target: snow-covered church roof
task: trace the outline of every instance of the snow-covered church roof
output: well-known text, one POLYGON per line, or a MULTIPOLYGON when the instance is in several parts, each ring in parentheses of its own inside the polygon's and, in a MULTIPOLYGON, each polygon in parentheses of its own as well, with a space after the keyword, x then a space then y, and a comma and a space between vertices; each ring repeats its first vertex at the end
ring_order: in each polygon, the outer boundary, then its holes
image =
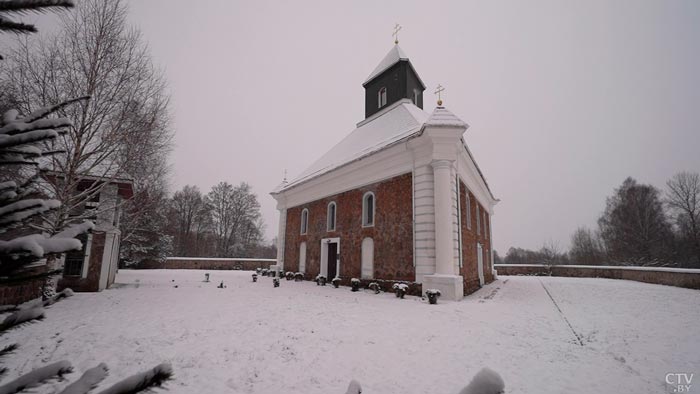
MULTIPOLYGON (((400 48, 398 44, 395 44, 392 48, 386 55, 383 59, 375 68, 363 83, 363 86, 381 74, 385 71, 393 66, 397 63, 401 61, 406 61, 413 67, 409 59, 407 54, 400 48)), ((425 86, 420 78, 416 72, 415 75, 419 80, 422 85, 425 86)))
POLYGON ((278 193, 344 165, 361 158, 384 149, 397 142, 417 135, 421 130, 424 123, 429 119, 430 115, 416 106, 409 99, 403 99, 357 124, 357 128, 353 131, 293 180, 279 185, 273 193, 278 193))

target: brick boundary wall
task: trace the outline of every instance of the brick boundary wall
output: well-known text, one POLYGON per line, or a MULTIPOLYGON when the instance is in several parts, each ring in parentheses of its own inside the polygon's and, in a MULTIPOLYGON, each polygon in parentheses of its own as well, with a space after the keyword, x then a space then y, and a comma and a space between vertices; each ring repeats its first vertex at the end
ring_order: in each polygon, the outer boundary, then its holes
POLYGON ((192 269, 215 270, 254 270, 258 268, 269 268, 270 265, 276 265, 276 259, 233 258, 191 258, 172 257, 166 258, 165 262, 161 262, 161 266, 156 268, 173 269, 192 269))
POLYGON ((537 264, 496 264, 497 275, 548 275, 562 277, 584 277, 597 278, 620 279, 694 289, 700 289, 700 269, 689 269, 658 267, 600 266, 570 265, 554 265, 550 266, 537 264))

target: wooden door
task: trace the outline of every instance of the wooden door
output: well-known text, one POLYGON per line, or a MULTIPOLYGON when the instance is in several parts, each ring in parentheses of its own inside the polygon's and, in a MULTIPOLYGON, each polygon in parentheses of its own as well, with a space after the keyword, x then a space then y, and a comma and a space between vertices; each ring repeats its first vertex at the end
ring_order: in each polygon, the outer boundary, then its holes
POLYGON ((326 279, 331 280, 337 275, 337 262, 338 256, 337 249, 338 243, 329 243, 328 246, 327 270, 328 275, 326 279))

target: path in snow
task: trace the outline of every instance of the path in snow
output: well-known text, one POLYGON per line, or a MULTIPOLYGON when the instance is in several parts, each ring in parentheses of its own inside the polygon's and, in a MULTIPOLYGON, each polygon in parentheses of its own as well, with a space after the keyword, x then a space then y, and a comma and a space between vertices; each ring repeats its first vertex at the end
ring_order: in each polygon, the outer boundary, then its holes
MULTIPOLYGON (((459 302, 442 302, 435 306, 412 296, 400 301, 392 294, 352 293, 349 288, 318 287, 312 282, 295 283, 282 280, 280 288, 273 288, 270 278, 263 277, 253 284, 247 271, 210 271, 211 282, 203 284, 204 270, 121 270, 115 288, 99 293, 82 293, 50 307, 45 320, 3 336, 1 345, 18 341, 23 351, 5 359, 9 378, 50 362, 69 358, 77 369, 72 378, 103 361, 110 367, 110 374, 100 387, 106 387, 121 378, 164 361, 172 362, 176 379, 168 385, 171 393, 343 393, 351 379, 359 380, 365 393, 458 393, 482 367, 489 366, 504 378, 507 393, 604 393, 611 392, 658 393, 671 392, 663 381, 668 372, 700 373, 700 341, 696 338, 700 317, 700 291, 609 279, 532 277, 504 277, 459 302), (222 279, 228 287, 216 289, 222 279)), ((55 383, 47 392, 67 384, 55 383)))

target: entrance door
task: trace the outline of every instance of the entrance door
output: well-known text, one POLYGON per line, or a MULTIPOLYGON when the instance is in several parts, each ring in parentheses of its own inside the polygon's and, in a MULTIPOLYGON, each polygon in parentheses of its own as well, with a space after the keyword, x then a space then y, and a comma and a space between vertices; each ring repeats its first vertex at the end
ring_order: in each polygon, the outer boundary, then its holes
POLYGON ((477 264, 478 274, 480 286, 484 286, 484 280, 483 259, 483 252, 482 245, 478 243, 477 246, 477 264))
POLYGON ((331 280, 336 277, 337 273, 338 243, 329 243, 328 246, 327 270, 328 275, 326 279, 331 280))

